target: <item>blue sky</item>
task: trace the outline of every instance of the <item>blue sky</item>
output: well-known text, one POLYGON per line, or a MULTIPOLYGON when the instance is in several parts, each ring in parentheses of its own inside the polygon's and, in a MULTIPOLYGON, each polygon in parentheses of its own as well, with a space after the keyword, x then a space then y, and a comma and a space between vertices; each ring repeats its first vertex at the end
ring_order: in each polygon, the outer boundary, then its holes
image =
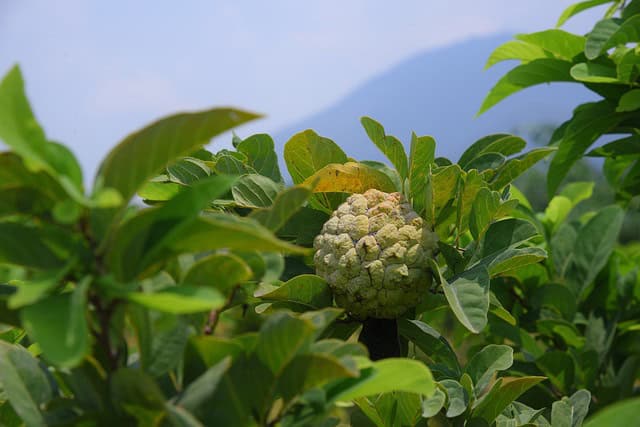
MULTIPOLYGON (((161 0, 109 0, 0 0, 0 73, 4 74, 15 62, 21 65, 34 111, 51 139, 69 144, 91 176, 107 150, 130 132, 161 116, 177 111, 231 105, 265 113, 267 118, 241 129, 241 136, 256 132, 272 132, 292 122, 326 108, 366 80, 418 52, 480 35, 534 31, 551 27, 560 13, 573 0, 469 0, 447 1, 423 0, 307 0, 236 1, 192 0, 181 2, 161 0)), ((566 29, 585 32, 594 14, 572 20, 566 29)))

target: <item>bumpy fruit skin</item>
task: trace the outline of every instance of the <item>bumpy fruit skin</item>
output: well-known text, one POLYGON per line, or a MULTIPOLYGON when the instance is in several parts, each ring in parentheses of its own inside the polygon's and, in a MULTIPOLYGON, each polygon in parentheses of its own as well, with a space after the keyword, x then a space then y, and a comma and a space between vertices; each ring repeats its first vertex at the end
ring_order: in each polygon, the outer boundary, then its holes
POLYGON ((437 245, 437 235, 427 227, 400 193, 387 193, 371 189, 362 194, 352 194, 332 215, 314 241, 315 254, 314 259, 317 274, 326 279, 333 292, 336 304, 344 308, 353 316, 360 319, 373 318, 397 318, 410 308, 416 306, 431 284, 432 278, 428 263, 429 258, 434 256, 437 245))

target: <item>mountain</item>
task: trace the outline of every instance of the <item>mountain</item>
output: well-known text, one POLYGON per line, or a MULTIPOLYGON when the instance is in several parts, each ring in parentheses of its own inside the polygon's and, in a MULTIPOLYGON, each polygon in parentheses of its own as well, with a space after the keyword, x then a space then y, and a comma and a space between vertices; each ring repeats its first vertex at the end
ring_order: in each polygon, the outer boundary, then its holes
POLYGON ((482 68, 493 49, 511 38, 505 34, 473 39, 446 47, 421 53, 399 64, 363 84, 330 108, 274 133, 280 151, 284 143, 295 133, 310 128, 340 144, 349 156, 359 159, 383 160, 382 156, 369 141, 359 122, 361 116, 367 115, 383 123, 388 134, 395 135, 407 145, 412 130, 419 135, 432 135, 437 141, 437 155, 456 159, 469 144, 481 137, 496 132, 516 133, 526 138, 527 130, 540 125, 557 125, 570 117, 573 109, 582 102, 593 100, 596 96, 577 84, 569 83, 537 86, 513 95, 478 118, 475 115, 488 91, 515 62, 499 64, 486 71, 482 68))

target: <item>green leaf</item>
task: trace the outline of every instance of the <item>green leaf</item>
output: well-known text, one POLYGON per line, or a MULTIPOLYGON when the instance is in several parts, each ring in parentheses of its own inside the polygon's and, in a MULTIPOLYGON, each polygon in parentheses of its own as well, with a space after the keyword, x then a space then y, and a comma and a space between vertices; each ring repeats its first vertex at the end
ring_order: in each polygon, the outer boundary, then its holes
POLYGON ((475 158, 470 162, 467 165, 464 170, 467 171, 472 170, 476 170, 480 172, 497 169, 500 166, 505 163, 506 157, 499 153, 495 153, 487 152, 489 153, 484 153, 475 158))
POLYGON ((470 169, 466 166, 472 161, 481 155, 487 153, 499 153, 508 156, 518 153, 526 146, 526 142, 522 138, 507 134, 492 134, 482 138, 473 143, 461 156, 458 163, 465 170, 470 169))
POLYGON ((213 396, 225 374, 231 366, 231 357, 226 357, 219 362, 212 366, 204 373, 188 385, 177 401, 178 406, 185 409, 190 413, 197 414, 201 406, 206 405, 213 396))
POLYGON ((79 282, 73 292, 51 296, 25 308, 21 312, 22 323, 33 341, 37 342, 46 358, 55 365, 62 367, 72 367, 80 363, 83 358, 90 352, 90 335, 87 320, 87 293, 90 280, 79 282), (55 322, 50 321, 55 318, 55 322))
POLYGON ((392 192, 396 191, 393 181, 384 173, 374 168, 361 163, 348 162, 344 164, 330 164, 324 167, 305 180, 303 184, 313 187, 313 193, 333 192, 356 193, 363 193, 367 190, 373 188, 386 192, 392 192))
POLYGON ((128 368, 121 368, 110 377, 110 382, 109 387, 112 401, 116 404, 119 409, 133 417, 138 421, 138 425, 158 425, 164 416, 165 406, 165 398, 160 389, 150 376, 139 370, 128 368))
POLYGON ((487 323, 487 314, 489 307, 489 275, 487 270, 483 267, 478 267, 464 272, 456 277, 450 284, 443 280, 442 284, 445 296, 452 310, 460 322, 469 330, 474 333, 480 333, 487 323))
POLYGON ((575 376, 575 363, 572 357, 566 352, 557 350, 553 350, 545 353, 535 361, 536 365, 544 375, 546 375, 554 386, 564 393, 568 392, 574 384, 575 376))
POLYGON ((490 184, 490 187, 494 190, 499 190, 511 183, 511 182, 538 162, 543 159, 556 150, 554 147, 544 147, 535 149, 515 158, 510 159, 504 164, 497 169, 495 177, 490 184))
POLYGON ((474 390, 476 395, 480 395, 487 386, 496 372, 509 369, 513 363, 513 349, 505 345, 498 345, 490 344, 483 348, 470 359, 465 369, 465 373, 469 374, 474 384, 474 390))
POLYGON ((570 5, 563 11, 556 24, 557 28, 558 27, 562 26, 568 19, 577 14, 585 10, 601 5, 612 2, 609 0, 588 0, 584 1, 570 5))
POLYGON ((400 141, 395 137, 386 135, 382 125, 369 117, 361 117, 361 122, 367 134, 371 140, 391 162, 398 172, 403 181, 408 177, 408 167, 407 156, 404 147, 400 141))
POLYGON ((225 193, 231 186, 235 178, 224 176, 213 176, 196 182, 191 186, 178 193, 174 198, 158 208, 144 210, 131 218, 118 228, 107 253, 107 259, 114 273, 124 280, 128 280, 143 271, 160 258, 165 248, 170 242, 183 236, 184 230, 197 220, 201 210, 208 206, 213 199, 225 193))
POLYGON ((229 175, 241 175, 257 173, 254 169, 236 157, 230 154, 217 155, 214 162, 212 162, 211 167, 216 174, 229 175))
POLYGON ((264 176, 255 174, 243 175, 232 187, 232 194, 235 201, 240 207, 259 208, 265 208, 272 205, 281 187, 270 179, 264 176))
POLYGON ((347 157, 340 147, 328 138, 323 138, 310 129, 295 135, 285 144, 284 153, 284 157, 289 171, 295 184, 300 184, 316 172, 329 164, 334 163, 344 164, 348 161, 347 157))
POLYGON ((301 209, 312 194, 311 187, 304 185, 296 185, 283 190, 278 194, 270 207, 265 209, 258 209, 253 211, 249 216, 251 217, 267 228, 274 232, 280 230, 287 222, 291 218, 301 209))
POLYGON ((200 259, 190 267, 184 276, 181 282, 187 285, 197 286, 212 287, 222 292, 224 292, 237 285, 250 279, 253 275, 250 267, 239 257, 233 254, 212 254, 200 259))
POLYGON ((293 254, 306 254, 309 250, 285 242, 278 239, 268 230, 249 218, 242 218, 229 215, 213 213, 190 222, 183 227, 179 235, 167 242, 167 249, 174 253, 198 252, 223 248, 248 251, 281 252, 293 254))
POLYGON ((443 366, 446 370, 445 374, 451 374, 452 377, 459 377, 461 370, 456 354, 447 341, 438 331, 425 323, 418 320, 398 319, 398 332, 403 336, 412 342, 439 366, 432 366, 432 370, 441 371, 443 366))
POLYGON ((0 263, 16 265, 35 269, 48 270, 61 269, 75 254, 73 249, 74 242, 69 240, 70 236, 65 231, 51 226, 36 226, 25 223, 11 222, 0 222, 0 263))
POLYGON ((624 82, 619 81, 617 77, 617 72, 615 68, 597 63, 578 63, 572 67, 570 73, 573 78, 578 81, 588 83, 604 83, 623 84, 624 82))
POLYGON ((389 358, 375 362, 362 361, 361 375, 357 378, 340 382, 327 392, 331 402, 342 401, 348 401, 364 397, 395 391, 401 391, 419 394, 428 398, 435 392, 436 386, 429 369, 419 361, 401 358, 389 358))
POLYGON ((477 114, 480 115, 505 98, 525 88, 544 83, 548 83, 556 81, 574 81, 570 75, 570 69, 573 63, 562 60, 551 58, 536 59, 516 67, 503 76, 490 91, 483 102, 477 114))
POLYGON ((617 76, 619 80, 626 83, 630 83, 635 80, 638 75, 638 66, 640 66, 640 56, 635 49, 630 49, 618 60, 617 67, 617 76))
POLYGON ((583 421, 588 413, 591 396, 590 392, 586 390, 579 390, 569 398, 564 397, 559 401, 554 402, 552 406, 551 421, 553 427, 579 427, 583 425, 583 421))
POLYGON ((198 159, 186 157, 166 168, 168 175, 171 182, 184 185, 190 185, 197 181, 205 178, 212 174, 210 170, 204 162, 198 159))
POLYGON ((640 15, 629 18, 626 22, 616 18, 605 19, 598 22, 594 27, 592 31, 588 34, 585 47, 585 54, 588 59, 593 60, 610 48, 618 45, 622 45, 627 43, 640 41, 640 15))
POLYGON ((208 369, 217 365, 227 357, 235 358, 246 351, 238 339, 233 340, 209 335, 194 335, 189 338, 185 349, 183 362, 185 383, 190 383, 194 381, 208 369))
POLYGON ((491 389, 476 406, 473 411, 473 417, 483 418, 487 422, 491 424, 496 418, 505 408, 519 397, 523 393, 546 378, 542 377, 530 376, 532 377, 510 378, 501 378, 495 383, 491 389))
POLYGON ((529 222, 521 219, 513 218, 510 218, 497 222, 491 225, 487 231, 482 247, 482 256, 485 261, 492 260, 497 257, 508 248, 518 246, 527 241, 538 234, 535 226, 529 222))
POLYGON ((558 29, 551 29, 533 33, 516 35, 515 38, 522 41, 539 47, 555 55, 556 57, 570 61, 584 50, 586 40, 584 36, 574 34, 558 29))
POLYGON ((468 407, 470 400, 470 396, 464 388, 458 381, 447 379, 439 382, 439 383, 446 391, 448 399, 446 416, 449 418, 453 418, 462 414, 468 407))
POLYGON ((540 47, 533 44, 524 42, 520 40, 511 40, 504 43, 498 47, 492 52, 485 65, 485 70, 500 62, 507 60, 519 60, 526 63, 536 59, 547 57, 545 50, 540 47))
POLYGON ((278 379, 277 388, 279 394, 281 393, 285 401, 289 401, 297 395, 303 393, 312 388, 318 387, 331 381, 343 378, 351 378, 359 376, 359 371, 353 367, 349 367, 342 363, 334 356, 323 354, 302 354, 294 357, 284 368, 278 379))
POLYGON ((274 289, 263 293, 256 293, 255 296, 268 301, 283 301, 301 304, 313 309, 317 309, 327 307, 331 307, 333 303, 333 295, 328 285, 324 279, 316 275, 304 274, 293 278, 274 289))
POLYGON ((493 192, 485 188, 480 188, 473 202, 469 219, 469 229, 476 240, 481 238, 493 220, 500 206, 500 197, 497 192, 493 192))
POLYGON ((580 229, 574 246, 573 263, 571 270, 571 281, 579 296, 593 280, 606 263, 617 242, 618 237, 624 218, 624 211, 616 205, 603 208, 580 229))
POLYGON ((275 152, 273 139, 268 134, 256 134, 245 139, 237 145, 236 149, 247 156, 249 165, 258 173, 269 178, 278 184, 284 182, 279 169, 277 156, 275 152))
POLYGON ((447 396, 441 389, 437 388, 433 396, 422 401, 422 418, 431 418, 437 415, 444 406, 447 396))
MULTIPOLYGON (((191 113, 182 113, 164 118, 128 136, 113 149, 103 161, 97 174, 93 193, 105 188, 113 188, 120 193, 125 204, 147 180, 159 173, 162 168, 179 158, 187 155, 208 142, 214 136, 241 124, 259 117, 255 114, 227 108, 220 108, 191 113)), ((125 205, 117 209, 104 209, 94 212, 92 219, 92 226, 97 238, 101 240, 124 209, 125 205)))
POLYGON ((640 416, 640 397, 636 397, 614 403, 602 409, 591 417, 589 417, 584 425, 586 427, 627 427, 632 425, 637 421, 640 416))
POLYGON ((27 351, 18 345, 12 345, 0 340, 0 383, 11 405, 23 422, 30 426, 43 426, 48 425, 40 409, 51 400, 53 393, 48 379, 40 367, 38 361, 27 351))
POLYGON ((65 147, 59 144, 47 141, 45 134, 35 118, 25 94, 23 77, 17 64, 9 72, 0 83, 0 138, 18 154, 23 158, 28 169, 32 171, 45 171, 57 180, 68 194, 80 201, 84 201, 81 170, 73 154, 65 147))
MULTIPOLYGON (((306 130, 295 135, 285 144, 284 151, 284 159, 294 184, 301 184, 308 178, 324 167, 332 163, 343 164, 347 162, 348 158, 341 148, 331 140, 320 136, 312 130, 306 130)), ((317 195, 312 198, 312 202, 329 211, 333 211, 344 199, 336 195, 317 195)))
POLYGON ((547 177, 547 187, 549 195, 553 195, 573 164, 581 157, 588 147, 602 135, 612 129, 625 117, 616 113, 607 101, 583 104, 575 110, 574 114, 559 143, 559 149, 552 160, 547 177))
POLYGON ((425 207, 426 187, 429 171, 429 166, 434 162, 435 156, 435 140, 429 136, 423 136, 419 137, 414 133, 412 133, 408 171, 410 199, 413 207, 416 212, 421 212, 425 207))
POLYGON ((137 292, 127 293, 126 298, 131 301, 148 308, 168 313, 183 314, 205 312, 221 308, 225 302, 225 297, 216 289, 205 287, 178 286, 151 293, 137 292))
POLYGON ((634 111, 640 108, 640 89, 635 89, 625 93, 620 99, 618 105, 616 109, 617 112, 623 112, 634 111))
POLYGON ((294 317, 290 314, 285 312, 278 312, 269 317, 265 323, 261 327, 255 351, 257 356, 269 369, 272 373, 276 374, 298 354, 307 349, 313 340, 315 333, 315 329, 310 321, 294 317))

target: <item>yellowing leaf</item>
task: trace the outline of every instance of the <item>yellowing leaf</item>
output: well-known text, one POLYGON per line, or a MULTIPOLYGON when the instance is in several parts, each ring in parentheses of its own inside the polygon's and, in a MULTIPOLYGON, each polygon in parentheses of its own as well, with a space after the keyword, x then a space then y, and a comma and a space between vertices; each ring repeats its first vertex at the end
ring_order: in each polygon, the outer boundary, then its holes
POLYGON ((381 191, 390 192, 396 191, 393 183, 387 175, 380 171, 360 163, 349 162, 344 164, 330 164, 324 167, 305 180, 304 184, 311 185, 315 184, 314 192, 335 192, 362 193, 369 189, 374 188, 381 191))

